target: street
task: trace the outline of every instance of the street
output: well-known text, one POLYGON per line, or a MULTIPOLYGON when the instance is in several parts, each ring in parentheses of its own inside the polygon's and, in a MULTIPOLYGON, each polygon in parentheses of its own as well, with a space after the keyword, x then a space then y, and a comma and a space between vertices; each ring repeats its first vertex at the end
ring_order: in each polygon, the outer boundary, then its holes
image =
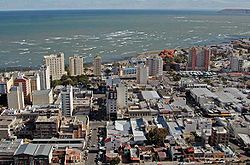
POLYGON ((97 156, 98 150, 98 127, 102 127, 105 126, 105 122, 95 121, 90 121, 90 127, 91 135, 88 142, 87 143, 87 147, 89 147, 88 159, 86 161, 86 165, 92 165, 96 164, 96 161, 95 160, 97 156))

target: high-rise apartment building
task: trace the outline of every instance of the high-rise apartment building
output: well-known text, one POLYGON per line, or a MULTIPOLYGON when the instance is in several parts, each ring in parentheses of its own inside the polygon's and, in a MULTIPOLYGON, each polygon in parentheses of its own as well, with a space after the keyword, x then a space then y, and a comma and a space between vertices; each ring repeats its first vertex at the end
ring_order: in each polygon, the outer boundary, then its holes
POLYGON ((111 89, 107 91, 107 96, 106 107, 106 111, 108 119, 113 120, 117 119, 117 92, 113 89, 111 89))
POLYGON ((205 47, 194 47, 189 50, 189 51, 188 61, 187 70, 192 70, 205 71, 209 71, 210 67, 210 60, 211 52, 209 48, 205 47))
POLYGON ((30 76, 29 79, 30 77, 30 83, 31 93, 36 90, 40 90, 41 89, 40 86, 41 88, 40 83, 40 77, 38 73, 35 73, 34 76, 30 76))
POLYGON ((23 74, 19 73, 18 76, 14 81, 14 86, 20 86, 22 91, 23 91, 24 98, 28 101, 30 100, 31 87, 30 84, 30 79, 29 79, 25 77, 24 76, 23 74))
POLYGON ((163 62, 162 58, 158 57, 150 57, 152 58, 148 58, 147 61, 147 65, 149 68, 149 76, 154 76, 159 77, 163 75, 163 62))
POLYGON ((233 56, 231 57, 230 58, 230 70, 233 72, 238 72, 243 71, 243 68, 244 60, 238 56, 233 56))
POLYGON ((48 56, 44 56, 44 64, 47 66, 49 66, 50 72, 50 73, 52 80, 57 80, 61 79, 61 78, 65 73, 64 55, 63 53, 62 53, 58 53, 60 54, 53 54, 48 56))
POLYGON ((76 56, 76 55, 72 57, 69 57, 69 66, 70 76, 75 76, 82 75, 83 73, 83 64, 84 60, 82 56, 76 56))
POLYGON ((49 69, 50 67, 46 65, 42 65, 39 70, 40 82, 40 86, 41 90, 45 90, 50 89, 50 69, 49 69))
POLYGON ((11 87, 10 91, 7 95, 8 99, 8 108, 11 109, 15 109, 19 110, 24 108, 24 100, 23 91, 22 91, 20 86, 15 86, 11 87))
POLYGON ((62 89, 61 94, 61 98, 62 112, 63 116, 67 116, 68 117, 72 116, 73 112, 73 87, 69 85, 62 89))
POLYGON ((149 72, 149 68, 145 65, 143 64, 141 64, 137 66, 137 74, 136 81, 137 79, 137 84, 147 84, 149 72))
POLYGON ((93 61, 93 72, 95 76, 101 76, 101 71, 102 71, 101 67, 102 63, 102 58, 100 56, 96 56, 93 61))
POLYGON ((128 104, 128 88, 126 84, 121 83, 117 86, 119 87, 116 87, 117 95, 117 104, 118 108, 126 108, 128 104))

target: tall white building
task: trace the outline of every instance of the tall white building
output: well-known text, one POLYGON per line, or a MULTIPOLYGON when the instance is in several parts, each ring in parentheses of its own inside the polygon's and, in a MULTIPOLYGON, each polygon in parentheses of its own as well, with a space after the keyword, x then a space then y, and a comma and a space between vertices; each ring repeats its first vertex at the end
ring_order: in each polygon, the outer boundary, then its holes
POLYGON ((18 86, 15 86, 11 87, 11 88, 8 94, 7 93, 8 103, 8 108, 11 109, 15 109, 19 110, 24 108, 25 107, 24 104, 24 96, 21 88, 23 87, 18 86))
POLYGON ((115 90, 111 89, 108 91, 107 92, 106 108, 106 110, 107 116, 109 120, 113 120, 117 119, 117 92, 115 90))
POLYGON ((118 108, 126 108, 128 104, 128 88, 126 84, 121 83, 117 86, 119 87, 116 87, 117 95, 117 104, 118 108))
POLYGON ((61 98, 62 112, 63 116, 67 116, 68 117, 72 116, 73 112, 73 87, 69 85, 69 86, 66 87, 62 89, 61 94, 61 98))
POLYGON ((49 66, 45 65, 42 65, 40 68, 39 72, 40 80, 40 86, 41 90, 45 90, 50 89, 50 71, 49 66))
POLYGON ((163 62, 162 58, 158 57, 150 57, 152 58, 148 58, 147 61, 147 65, 149 68, 149 76, 154 76, 159 77, 163 75, 163 62))
POLYGON ((83 73, 83 68, 84 70, 83 65, 84 60, 82 56, 78 56, 74 55, 73 57, 69 57, 69 64, 70 76, 75 76, 84 74, 83 73))
POLYGON ((93 72, 95 76, 101 76, 101 72, 102 58, 100 56, 96 56, 93 61, 93 72))
POLYGON ((142 64, 141 64, 137 66, 137 77, 136 75, 137 84, 147 84, 149 73, 149 69, 146 65, 142 64))
POLYGON ((62 75, 66 74, 65 73, 64 55, 63 53, 62 53, 58 53, 60 54, 53 54, 48 56, 44 56, 44 64, 48 66, 49 66, 50 72, 50 74, 52 78, 52 80, 57 80, 61 79, 62 75))

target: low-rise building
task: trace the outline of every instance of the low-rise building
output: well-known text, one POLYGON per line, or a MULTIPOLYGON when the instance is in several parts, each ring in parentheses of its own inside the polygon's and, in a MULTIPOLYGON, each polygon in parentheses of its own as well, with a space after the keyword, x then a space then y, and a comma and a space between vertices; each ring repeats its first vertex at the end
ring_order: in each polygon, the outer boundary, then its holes
POLYGON ((34 138, 48 138, 57 137, 59 132, 59 118, 56 116, 46 117, 48 116, 38 116, 37 120, 35 122, 35 127, 36 129, 34 133, 34 138))
POLYGON ((90 112, 93 106, 93 91, 91 91, 87 90, 89 91, 84 91, 74 92, 73 106, 74 110, 74 114, 77 115, 89 115, 90 112))
MULTIPOLYGON (((61 122, 61 123, 59 131, 59 138, 64 139, 84 138, 85 138, 87 133, 86 127, 86 123, 85 123, 82 121, 78 120, 78 118, 76 117, 67 117, 69 118, 64 117, 61 122)), ((83 118, 82 116, 81 120, 83 118)))
POLYGON ((14 163, 17 164, 50 164, 52 161, 52 153, 53 149, 52 146, 48 145, 27 144, 22 144, 16 151, 14 155, 14 163))
POLYGON ((16 117, 12 116, 0 116, 0 139, 9 138, 12 136, 13 136, 13 132, 15 128, 13 127, 15 127, 16 117))
POLYGON ((5 165, 14 164, 14 161, 13 156, 17 149, 23 144, 23 140, 22 139, 18 139, 6 140, 4 139, 0 141, 0 163, 1 165, 5 165))
POLYGON ((212 132, 211 136, 210 143, 212 146, 218 146, 220 144, 228 144, 229 140, 229 134, 227 130, 223 127, 212 127, 212 132))

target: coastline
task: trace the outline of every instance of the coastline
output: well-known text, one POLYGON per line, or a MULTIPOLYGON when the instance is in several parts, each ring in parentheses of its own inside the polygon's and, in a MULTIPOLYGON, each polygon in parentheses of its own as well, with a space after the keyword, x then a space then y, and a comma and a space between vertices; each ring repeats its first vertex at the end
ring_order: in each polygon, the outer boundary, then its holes
MULTIPOLYGON (((137 53, 134 55, 130 57, 125 57, 121 59, 116 60, 108 62, 104 62, 102 63, 103 65, 112 63, 117 62, 123 63, 127 63, 129 59, 134 58, 143 58, 147 57, 151 55, 155 55, 161 52, 164 48, 161 50, 152 50, 144 52, 137 53)), ((38 67, 33 66, 27 67, 18 67, 10 66, 12 67, 8 67, 2 68, 0 66, 0 73, 8 72, 21 71, 32 71, 37 70, 40 68, 38 67)), ((232 40, 231 41, 227 43, 223 42, 217 44, 205 45, 206 46, 217 46, 225 44, 231 44, 233 42, 241 40, 250 39, 250 37, 246 37, 242 38, 239 37, 238 39, 232 40)), ((91 67, 92 63, 90 62, 86 63, 83 64, 86 66, 91 67)), ((182 49, 185 50, 190 48, 191 47, 186 48, 182 48, 178 47, 178 49, 182 49)), ((192 45, 195 46, 203 46, 201 45, 192 45)), ((173 48, 168 48, 171 49, 173 48)), ((42 63, 41 64, 42 66, 42 63)), ((66 64, 67 66, 67 63, 66 64)))

